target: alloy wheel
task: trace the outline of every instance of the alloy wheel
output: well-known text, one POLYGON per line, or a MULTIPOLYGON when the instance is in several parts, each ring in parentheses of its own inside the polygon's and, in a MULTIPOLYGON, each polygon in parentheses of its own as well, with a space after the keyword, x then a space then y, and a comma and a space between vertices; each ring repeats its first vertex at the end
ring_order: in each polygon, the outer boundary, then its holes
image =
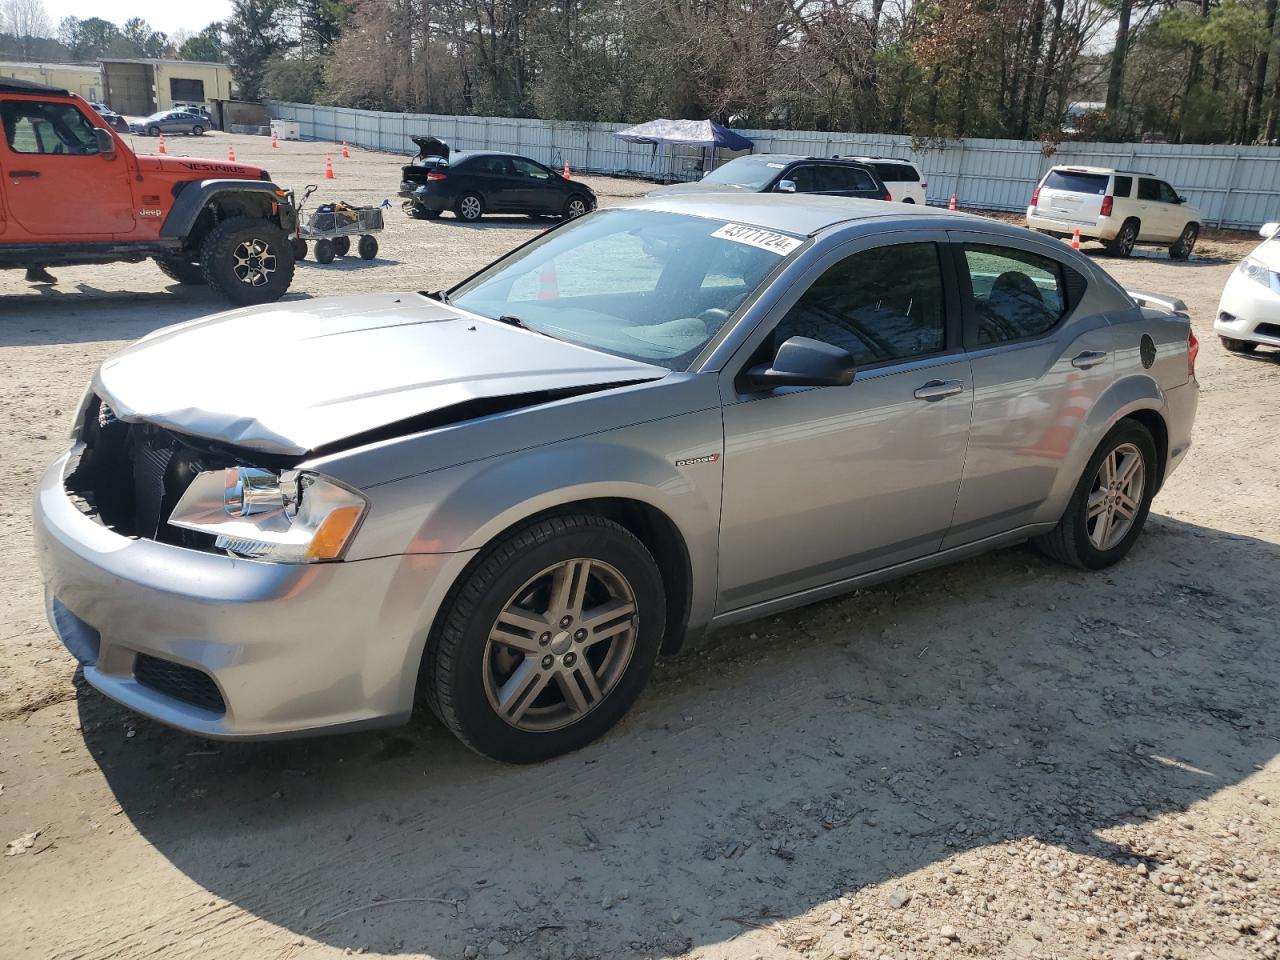
POLYGON ((234 275, 244 284, 255 287, 268 284, 277 267, 275 255, 271 253, 269 246, 266 242, 256 238, 251 238, 243 241, 236 246, 232 254, 234 275))
POLYGON ((460 210, 465 220, 475 220, 480 218, 482 211, 481 202, 477 197, 469 195, 461 199, 460 206, 460 210))
POLYGON ((1122 228, 1120 240, 1120 246, 1124 256, 1129 256, 1132 252, 1136 244, 1136 231, 1132 224, 1127 224, 1122 228))
POLYGON ((607 698, 624 675, 636 646, 638 622, 637 601, 631 584, 615 567, 597 559, 577 558, 563 561, 541 571, 517 590, 493 622, 484 651, 483 680, 489 705, 505 722, 518 729, 535 732, 553 731, 577 722, 607 698))
POLYGON ((567 209, 569 219, 574 219, 586 215, 587 209, 585 202, 577 198, 573 198, 569 203, 567 209))
POLYGON ((1117 546, 1129 532, 1137 517, 1142 504, 1145 487, 1145 465, 1141 451, 1132 443, 1124 443, 1112 450, 1101 462, 1087 501, 1086 526, 1090 541, 1097 550, 1108 551, 1117 546))

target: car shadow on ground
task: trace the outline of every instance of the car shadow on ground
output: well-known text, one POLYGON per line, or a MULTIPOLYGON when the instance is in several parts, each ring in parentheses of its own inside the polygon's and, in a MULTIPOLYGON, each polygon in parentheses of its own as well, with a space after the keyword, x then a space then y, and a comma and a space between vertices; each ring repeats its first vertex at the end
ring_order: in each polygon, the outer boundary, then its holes
MULTIPOLYGON (((461 956, 465 944, 497 942, 514 956, 638 957, 723 942, 771 919, 799 916, 845 891, 907 875, 970 848, 1026 836, 1101 860, 1131 863, 1145 854, 1099 835, 1106 829, 1176 811, 1243 781, 1279 752, 1280 640, 1268 591, 1280 558, 1277 545, 1155 516, 1133 554, 1117 568, 1093 574, 1062 568, 1023 546, 714 635, 690 655, 666 662, 630 718, 601 742, 570 756, 530 768, 498 766, 473 756, 430 719, 387 732, 283 743, 219 744, 193 739, 131 716, 81 683, 77 700, 85 738, 126 815, 157 850, 216 899, 182 914, 182 937, 216 936, 222 899, 307 941, 379 952, 461 956), (1209 588, 1205 571, 1233 568, 1230 594, 1209 588)), ((112 929, 121 953, 134 936, 112 929)))
POLYGON ((310 253, 307 259, 296 261, 295 268, 314 268, 326 270, 355 271, 382 266, 395 266, 402 265, 403 261, 387 258, 380 255, 368 260, 363 259, 353 252, 350 256, 335 258, 330 264, 323 264, 316 261, 310 253))

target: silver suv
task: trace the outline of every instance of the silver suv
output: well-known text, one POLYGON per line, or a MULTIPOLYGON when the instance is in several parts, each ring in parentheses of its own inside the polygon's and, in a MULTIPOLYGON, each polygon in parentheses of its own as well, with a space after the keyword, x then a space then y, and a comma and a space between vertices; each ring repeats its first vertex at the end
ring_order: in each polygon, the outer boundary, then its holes
POLYGON ((1084 256, 1022 229, 962 214, 824 197, 710 194, 641 200, 591 214, 543 234, 447 292, 378 294, 244 309, 156 332, 102 363, 80 408, 70 449, 51 465, 36 491, 35 524, 51 622, 95 688, 139 712, 202 736, 232 738, 327 732, 406 721, 419 697, 474 750, 504 761, 534 761, 582 746, 612 726, 638 698, 657 659, 708 628, 755 618, 1029 538, 1058 560, 1091 570, 1115 564, 1135 544, 1155 492, 1187 453, 1197 401, 1194 339, 1178 302, 1128 294, 1084 256))

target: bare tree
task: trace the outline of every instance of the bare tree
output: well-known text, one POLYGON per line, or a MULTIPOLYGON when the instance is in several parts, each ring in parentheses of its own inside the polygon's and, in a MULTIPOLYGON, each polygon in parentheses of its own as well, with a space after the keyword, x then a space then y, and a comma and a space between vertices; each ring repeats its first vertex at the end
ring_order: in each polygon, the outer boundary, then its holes
POLYGON ((24 60, 32 59, 33 41, 40 38, 47 38, 53 35, 52 23, 42 0, 0 0, 0 31, 12 35, 17 43, 20 57, 24 60))

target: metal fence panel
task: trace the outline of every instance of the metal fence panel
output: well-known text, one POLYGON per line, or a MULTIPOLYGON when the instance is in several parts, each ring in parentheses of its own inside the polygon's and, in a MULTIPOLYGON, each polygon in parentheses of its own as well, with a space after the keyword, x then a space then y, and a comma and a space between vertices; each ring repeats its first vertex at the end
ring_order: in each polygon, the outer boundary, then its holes
MULTIPOLYGON (((1267 221, 1280 221, 1280 148, 1250 146, 1088 143, 1063 142, 1051 157, 1044 157, 1039 142, 981 139, 951 141, 920 151, 913 150, 910 137, 900 135, 831 133, 815 131, 739 130, 756 143, 756 151, 800 154, 808 156, 859 155, 900 157, 915 162, 927 182, 928 203, 945 205, 953 194, 962 208, 1014 211, 1024 208, 1036 183, 1053 164, 1092 165, 1138 170, 1168 181, 1201 211, 1204 224, 1252 229, 1267 221)), ((572 170, 663 179, 696 179, 709 159, 695 148, 667 150, 620 141, 612 135, 625 124, 392 113, 270 101, 271 117, 297 121, 303 138, 356 145, 406 155, 413 152, 410 136, 434 134, 458 149, 498 149, 522 154, 560 170, 567 161, 572 170)), ((733 154, 720 154, 720 162, 733 154)))

